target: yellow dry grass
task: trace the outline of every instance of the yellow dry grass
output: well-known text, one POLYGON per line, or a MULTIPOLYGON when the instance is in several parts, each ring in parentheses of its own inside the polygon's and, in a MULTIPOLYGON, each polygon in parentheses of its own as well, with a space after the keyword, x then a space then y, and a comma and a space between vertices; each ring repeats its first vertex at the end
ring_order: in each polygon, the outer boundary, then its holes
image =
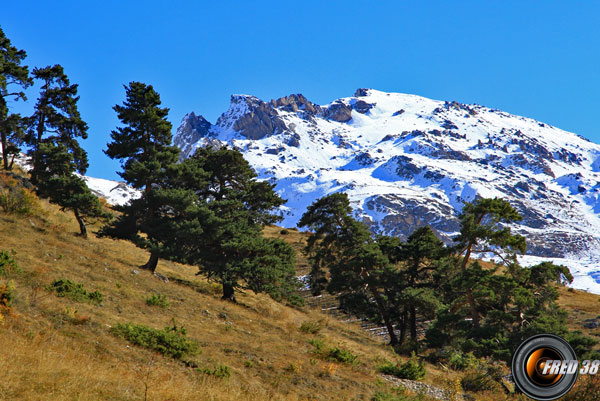
MULTIPOLYGON (((50 400, 54 401, 141 400, 165 401, 184 400, 369 400, 377 390, 389 391, 388 384, 383 384, 375 369, 384 359, 391 360, 397 358, 386 345, 362 331, 358 325, 342 322, 311 308, 294 308, 275 302, 265 295, 249 293, 238 294, 238 304, 221 301, 219 286, 195 275, 197 268, 161 260, 157 271, 170 279, 167 284, 138 267, 146 261, 148 254, 127 242, 96 238, 93 234, 87 241, 76 235, 79 227, 71 216, 42 200, 36 216, 17 216, 0 213, 0 250, 14 249, 23 274, 11 278, 16 289, 12 312, 0 327, 0 400, 50 400), (232 377, 222 379, 202 373, 178 361, 130 344, 110 333, 110 327, 118 323, 133 322, 159 329, 174 322, 187 328, 189 336, 201 344, 201 352, 192 359, 200 367, 229 366, 232 377), (87 290, 101 292, 105 298, 101 307, 57 297, 46 287, 55 280, 64 278, 83 284, 87 290), (358 355, 358 364, 348 365, 322 360, 312 353, 313 347, 307 341, 314 338, 322 339, 328 344, 345 348, 358 355), (144 299, 156 293, 166 296, 171 306, 167 309, 147 305, 144 299), (300 332, 299 328, 305 321, 318 321, 323 328, 315 335, 300 332)), ((280 227, 266 227, 265 234, 286 239, 298 252, 298 273, 308 273, 308 262, 301 253, 306 236, 293 229, 282 232, 280 227)), ((441 387, 454 387, 461 374, 428 365, 425 382, 441 387)), ((581 310, 592 312, 599 300, 596 296, 564 291, 560 300, 568 308, 581 304, 581 310)), ((482 394, 474 396, 476 400, 506 400, 505 394, 482 394)), ((0 278, 0 286, 8 281, 0 278)))
POLYGON ((77 236, 77 226, 72 216, 61 212, 54 206, 42 201, 39 216, 17 216, 0 213, 0 250, 16 250, 16 259, 24 274, 11 277, 16 289, 12 312, 0 327, 0 400, 269 400, 332 400, 369 399, 380 386, 375 367, 384 358, 390 359, 394 356, 387 346, 363 332, 357 325, 343 323, 309 308, 297 309, 275 302, 265 295, 248 293, 238 295, 239 305, 220 300, 220 287, 195 275, 196 268, 160 260, 158 272, 171 279, 165 283, 138 267, 146 261, 147 253, 127 242, 96 238, 92 234, 87 241, 77 236), (229 366, 232 377, 223 379, 204 374, 177 361, 133 345, 112 335, 109 328, 117 323, 132 322, 160 329, 174 322, 187 328, 188 336, 199 341, 202 350, 193 360, 200 367, 229 366), (101 291, 105 299, 101 306, 56 297, 47 287, 55 280, 64 278, 83 284, 88 291, 101 291), (312 352, 311 338, 319 338, 332 345, 344 347, 359 355, 359 362, 353 366, 318 359, 312 352), (155 293, 166 295, 171 306, 167 309, 147 305, 144 299, 155 293), (323 327, 319 334, 313 335, 300 332, 299 326, 307 320, 320 321, 323 327))

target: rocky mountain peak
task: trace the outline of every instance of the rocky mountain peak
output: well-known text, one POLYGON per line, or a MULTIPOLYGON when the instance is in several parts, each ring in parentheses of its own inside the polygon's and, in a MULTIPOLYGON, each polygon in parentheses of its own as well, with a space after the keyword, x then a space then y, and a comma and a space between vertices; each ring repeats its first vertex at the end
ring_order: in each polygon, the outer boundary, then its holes
MULTIPOLYGON (((500 197, 508 200, 523 215, 523 221, 512 228, 528 238, 527 258, 565 258, 585 270, 581 260, 590 260, 591 266, 600 266, 600 147, 576 135, 537 121, 478 105, 449 101, 438 101, 416 96, 359 88, 353 96, 337 99, 326 105, 316 105, 299 93, 266 102, 252 96, 234 95, 230 107, 212 127, 194 114, 189 114, 178 131, 175 143, 186 152, 198 146, 219 142, 237 147, 256 170, 260 178, 273 182, 281 196, 289 201, 282 210, 284 214, 283 226, 293 226, 312 201, 328 193, 343 191, 348 194, 357 217, 377 233, 397 235, 404 238, 421 225, 430 225, 441 239, 450 243, 458 228, 457 216, 465 202, 481 197, 500 197)), ((576 280, 600 287, 600 272, 594 267, 597 279, 583 273, 576 280)))

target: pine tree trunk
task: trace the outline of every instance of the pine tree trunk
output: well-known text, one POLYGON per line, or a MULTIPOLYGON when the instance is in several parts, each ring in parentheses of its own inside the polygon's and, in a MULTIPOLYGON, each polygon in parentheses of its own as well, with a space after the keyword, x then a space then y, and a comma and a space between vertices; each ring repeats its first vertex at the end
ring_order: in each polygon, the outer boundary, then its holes
POLYGON ((234 288, 231 284, 229 284, 223 283, 222 288, 223 286, 223 293, 222 300, 227 300, 235 303, 237 302, 235 297, 234 288))
MULTIPOLYGON (((479 318, 475 302, 472 291, 469 286, 466 290, 467 298, 470 306, 470 310, 473 324, 474 328, 479 329, 480 325, 479 318)), ((470 257, 472 244, 470 244, 467 249, 465 256, 461 265, 462 271, 465 272, 470 257)))
POLYGON ((150 257, 148 261, 145 265, 139 267, 142 269, 149 270, 153 273, 155 272, 159 259, 159 255, 155 252, 151 252, 150 257))
POLYGON ((416 343, 417 339, 416 315, 416 311, 415 307, 411 305, 410 308, 410 312, 409 316, 410 322, 410 330, 411 340, 416 343))
POLYGON ((9 170, 8 158, 7 147, 7 143, 6 134, 2 133, 1 135, 2 155, 3 161, 3 165, 5 170, 9 170))
POLYGON ((81 217, 77 208, 74 209, 74 214, 79 224, 80 229, 80 233, 82 237, 87 239, 87 231, 84 220, 81 217))
POLYGON ((401 326, 399 340, 398 345, 402 345, 404 342, 406 337, 407 317, 407 312, 405 307, 404 309, 402 319, 402 324, 401 326))
POLYGON ((374 298, 380 314, 384 322, 387 329, 390 340, 390 345, 398 345, 398 339, 394 331, 393 325, 388 315, 385 310, 383 303, 379 295, 374 291, 370 291, 374 298))

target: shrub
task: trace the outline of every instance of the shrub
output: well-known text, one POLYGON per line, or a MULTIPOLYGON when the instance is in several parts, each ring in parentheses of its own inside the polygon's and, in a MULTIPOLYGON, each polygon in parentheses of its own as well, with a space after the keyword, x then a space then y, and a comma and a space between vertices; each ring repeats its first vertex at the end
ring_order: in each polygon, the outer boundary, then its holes
POLYGON ((402 364, 396 363, 397 364, 387 361, 383 365, 378 366, 377 370, 382 373, 395 376, 399 378, 413 380, 422 380, 425 376, 426 370, 423 362, 418 360, 414 353, 413 353, 410 359, 406 362, 402 364))
POLYGON ((13 257, 16 253, 13 249, 11 252, 0 250, 0 276, 7 278, 12 275, 17 274, 21 274, 22 271, 17 264, 13 257))
POLYGON ((402 394, 392 394, 382 391, 377 391, 373 396, 370 401, 409 401, 414 400, 402 394))
POLYGON ((7 284, 0 285, 0 323, 2 323, 4 319, 4 315, 11 313, 11 306, 14 299, 14 292, 15 288, 13 282, 11 281, 7 284))
POLYGON ((164 308, 168 308, 170 305, 165 295, 157 294, 153 294, 153 295, 147 298, 146 299, 146 304, 150 306, 158 306, 164 308))
POLYGON ((476 366, 477 360, 472 353, 464 353, 460 351, 453 350, 449 356, 448 363, 451 369, 456 370, 464 370, 476 366))
POLYGON ((301 332, 311 334, 317 334, 321 330, 321 326, 319 322, 313 321, 307 321, 302 323, 299 329, 301 332))
POLYGON ((281 235, 285 235, 289 234, 289 230, 285 229, 282 229, 280 232, 281 235))
POLYGON ((502 369, 499 366, 490 364, 480 363, 476 370, 468 372, 461 380, 461 385, 463 390, 472 392, 491 391, 500 391, 502 387, 500 383, 503 377, 502 369))
POLYGON ((358 360, 358 356, 345 349, 338 347, 329 347, 321 340, 314 339, 307 342, 315 347, 314 353, 323 359, 335 362, 338 362, 346 364, 353 364, 358 360))
POLYGON ((197 370, 201 373, 213 376, 220 378, 229 378, 231 375, 230 368, 226 365, 216 364, 213 369, 207 368, 200 368, 197 370))
POLYGON ((174 322, 172 327, 168 326, 161 330, 155 329, 142 325, 130 323, 123 324, 119 323, 111 329, 112 333, 136 345, 150 349, 160 353, 180 360, 185 355, 193 355, 197 353, 199 349, 198 343, 192 339, 186 338, 187 330, 183 327, 178 327, 174 322))
POLYGON ((56 292, 58 297, 67 297, 78 302, 90 302, 99 305, 103 302, 103 297, 101 293, 97 291, 89 292, 85 290, 82 284, 79 284, 67 279, 61 279, 59 280, 55 280, 51 285, 51 289, 56 292))
POLYGON ((6 213, 26 215, 35 214, 39 209, 38 199, 32 191, 22 186, 23 184, 18 182, 16 179, 5 175, 0 175, 0 208, 6 213))

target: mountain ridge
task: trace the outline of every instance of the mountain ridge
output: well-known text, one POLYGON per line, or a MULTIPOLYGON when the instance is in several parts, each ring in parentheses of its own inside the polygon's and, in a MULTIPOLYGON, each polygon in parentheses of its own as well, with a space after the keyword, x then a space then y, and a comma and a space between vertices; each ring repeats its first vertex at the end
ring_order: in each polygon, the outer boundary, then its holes
POLYGON ((260 178, 275 183, 277 191, 289 202, 285 205, 283 225, 294 226, 308 205, 320 196, 341 191, 347 192, 357 216, 375 232, 405 237, 421 225, 428 224, 448 243, 458 230, 457 216, 464 203, 479 197, 501 197, 510 201, 524 217, 522 223, 512 228, 528 238, 528 256, 589 261, 582 269, 582 276, 587 286, 600 284, 591 274, 600 259, 600 165, 600 146, 580 136, 535 120, 474 104, 433 100, 415 95, 398 94, 360 88, 353 96, 337 99, 327 105, 317 105, 299 93, 266 102, 251 95, 233 95, 229 109, 213 124, 200 115, 189 113, 183 118, 173 142, 182 149, 182 157, 188 157, 198 146, 226 144, 238 148, 256 170, 260 178))

